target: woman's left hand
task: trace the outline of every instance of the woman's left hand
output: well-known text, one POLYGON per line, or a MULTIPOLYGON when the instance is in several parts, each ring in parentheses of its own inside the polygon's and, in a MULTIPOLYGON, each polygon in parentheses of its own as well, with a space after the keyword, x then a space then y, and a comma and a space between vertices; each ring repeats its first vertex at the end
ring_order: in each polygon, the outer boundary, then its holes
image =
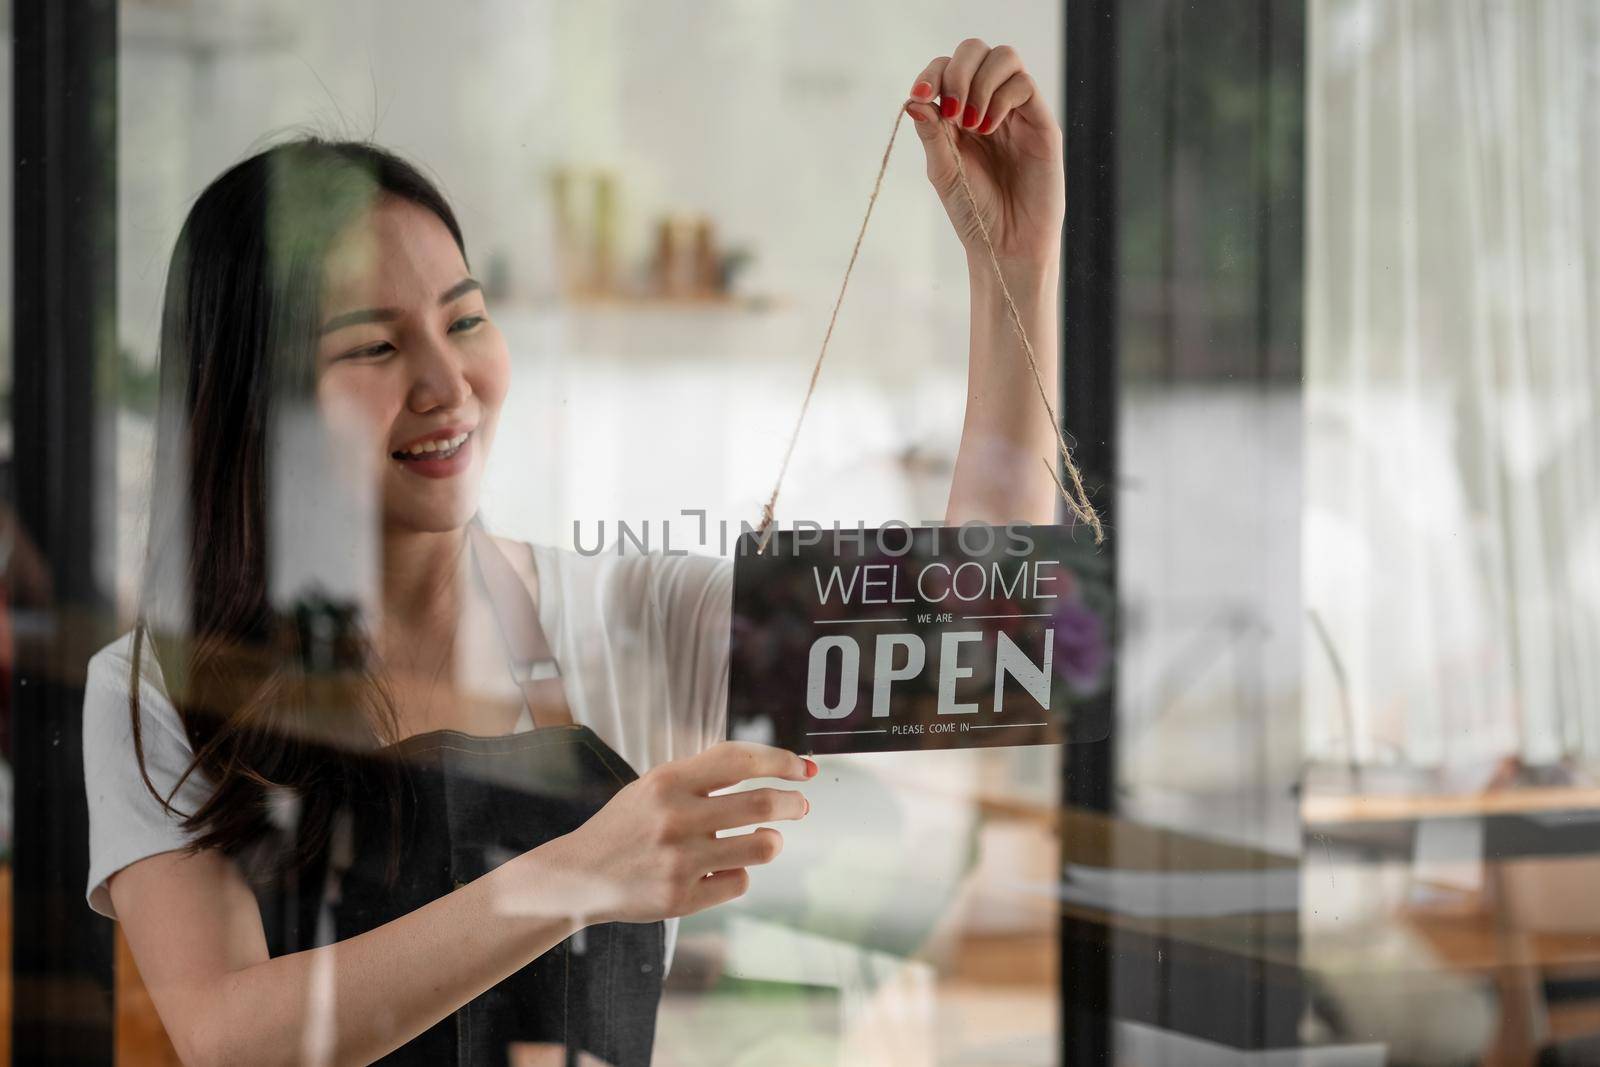
POLYGON ((949 57, 935 57, 914 81, 906 109, 914 121, 927 158, 927 173, 967 251, 989 275, 988 253, 958 179, 954 155, 942 126, 950 128, 969 184, 1001 266, 1052 267, 1057 263, 1065 206, 1062 132, 1016 51, 1007 45, 991 48, 980 40, 967 39, 949 57))

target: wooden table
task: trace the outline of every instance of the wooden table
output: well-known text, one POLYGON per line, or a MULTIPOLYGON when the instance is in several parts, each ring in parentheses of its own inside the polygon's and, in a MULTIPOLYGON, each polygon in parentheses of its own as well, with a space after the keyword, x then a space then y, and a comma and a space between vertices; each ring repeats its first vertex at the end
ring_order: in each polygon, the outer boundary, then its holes
POLYGON ((1531 874, 1558 878, 1569 861, 1600 859, 1600 839, 1592 822, 1566 825, 1550 816, 1600 813, 1600 789, 1588 786, 1525 786, 1477 792, 1426 792, 1309 793, 1302 799, 1302 821, 1308 833, 1394 845, 1412 840, 1417 828, 1433 820, 1473 820, 1483 822, 1482 891, 1445 893, 1431 905, 1408 907, 1394 918, 1419 934, 1448 969, 1486 978, 1497 991, 1501 1006, 1496 1037, 1483 1062, 1491 1066, 1531 1063, 1539 1047, 1550 1041, 1600 1032, 1600 999, 1557 1007, 1545 1004, 1545 982, 1556 978, 1600 978, 1600 877, 1594 889, 1594 923, 1590 929, 1540 930, 1540 917, 1515 899, 1518 888, 1531 874))

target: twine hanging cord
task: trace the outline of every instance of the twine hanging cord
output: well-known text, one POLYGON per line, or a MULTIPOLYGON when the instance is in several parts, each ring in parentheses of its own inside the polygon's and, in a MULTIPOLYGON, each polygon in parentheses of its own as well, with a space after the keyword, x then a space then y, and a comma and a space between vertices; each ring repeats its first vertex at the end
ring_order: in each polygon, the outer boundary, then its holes
MULTIPOLYGON (((1050 460, 1041 460, 1071 513, 1092 529, 1097 545, 1105 540, 1101 521, 1087 494, 1044 383, 1033 348, 1003 274, 984 216, 980 211, 967 176, 951 124, 940 121, 939 126, 953 155, 958 182, 984 243, 1014 329, 1027 360, 1040 399, 1054 434, 1071 490, 1060 480, 1050 460)), ((777 500, 815 389, 845 294, 875 204, 879 196, 893 146, 906 110, 900 106, 869 198, 791 436, 788 441, 773 489, 762 509, 760 524, 757 529, 758 551, 764 551, 774 519, 777 500)))

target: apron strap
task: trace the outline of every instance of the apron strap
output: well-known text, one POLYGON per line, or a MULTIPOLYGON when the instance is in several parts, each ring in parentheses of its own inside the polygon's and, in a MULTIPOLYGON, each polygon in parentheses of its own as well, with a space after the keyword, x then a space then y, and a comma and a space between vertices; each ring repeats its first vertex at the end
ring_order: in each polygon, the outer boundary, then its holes
POLYGON ((505 648, 512 677, 522 691, 528 711, 535 727, 572 725, 573 719, 565 694, 559 667, 550 649, 534 603, 526 584, 478 518, 474 517, 468 528, 479 577, 488 595, 505 648))

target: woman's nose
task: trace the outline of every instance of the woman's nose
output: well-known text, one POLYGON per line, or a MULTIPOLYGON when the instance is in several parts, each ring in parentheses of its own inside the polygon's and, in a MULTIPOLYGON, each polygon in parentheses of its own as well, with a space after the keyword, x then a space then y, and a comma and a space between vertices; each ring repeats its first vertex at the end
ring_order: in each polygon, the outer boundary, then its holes
POLYGON ((435 342, 416 351, 414 377, 409 398, 411 407, 417 414, 440 409, 448 410, 464 403, 472 391, 459 358, 446 342, 435 342))

